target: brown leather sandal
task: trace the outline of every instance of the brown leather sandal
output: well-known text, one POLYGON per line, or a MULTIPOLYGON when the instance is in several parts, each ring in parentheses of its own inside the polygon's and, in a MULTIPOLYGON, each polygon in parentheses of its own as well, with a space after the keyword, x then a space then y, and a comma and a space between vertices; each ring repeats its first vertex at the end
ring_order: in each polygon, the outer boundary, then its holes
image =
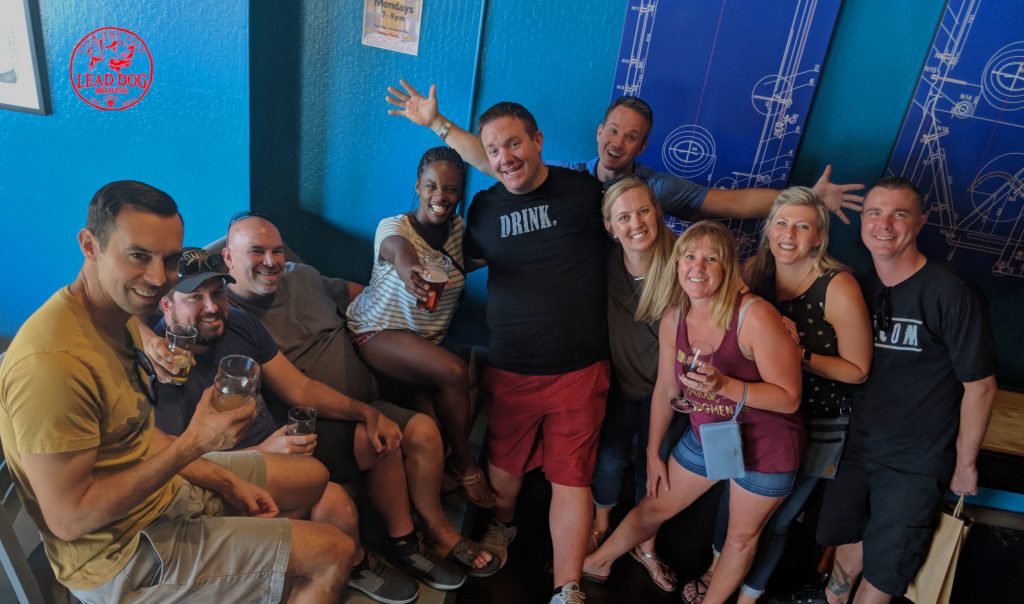
POLYGON ((468 474, 462 475, 457 474, 451 467, 447 472, 448 476, 458 484, 463 496, 469 501, 475 505, 482 508, 489 509, 494 507, 496 502, 496 495, 487 482, 482 470, 477 470, 468 474), (483 494, 477 498, 472 495, 471 488, 479 484, 483 486, 483 494))

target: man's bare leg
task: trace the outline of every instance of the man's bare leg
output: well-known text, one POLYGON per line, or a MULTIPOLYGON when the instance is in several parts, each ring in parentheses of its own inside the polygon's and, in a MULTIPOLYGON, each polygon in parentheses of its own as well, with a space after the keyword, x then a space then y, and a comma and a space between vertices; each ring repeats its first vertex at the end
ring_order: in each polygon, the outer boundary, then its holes
POLYGON ((514 520, 517 499, 523 483, 522 477, 511 474, 489 463, 489 472, 492 486, 496 493, 496 504, 494 510, 494 516, 503 523, 508 524, 514 520))
MULTIPOLYGON (((426 539, 437 554, 445 557, 461 538, 461 534, 452 526, 445 515, 441 504, 440 493, 444 459, 441 436, 433 419, 423 414, 417 414, 406 424, 401 444, 409 492, 413 505, 426 529, 426 539)), ((474 562, 474 568, 484 568, 493 556, 487 551, 480 553, 474 562)))
POLYGON ((556 588, 571 582, 579 583, 590 529, 589 519, 593 516, 593 504, 591 490, 587 487, 572 487, 552 483, 552 497, 549 512, 549 521, 554 553, 553 564, 554 584, 556 588))
POLYGON ((339 602, 355 558, 355 543, 338 528, 328 524, 297 520, 292 520, 292 547, 286 571, 291 584, 288 602, 297 604, 306 603, 339 602))
POLYGON ((830 604, 845 604, 849 601, 852 589, 863 569, 863 542, 839 545, 836 550, 832 573, 825 591, 826 598, 830 604))

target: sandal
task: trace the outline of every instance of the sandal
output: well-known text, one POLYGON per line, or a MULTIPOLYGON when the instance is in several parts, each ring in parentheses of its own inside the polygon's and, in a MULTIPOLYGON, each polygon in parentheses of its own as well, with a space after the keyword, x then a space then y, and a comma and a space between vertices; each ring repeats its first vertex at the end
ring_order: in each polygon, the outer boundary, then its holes
POLYGON ((709 585, 704 579, 704 575, 685 584, 680 592, 682 602, 685 604, 701 604, 706 596, 709 585), (687 588, 691 588, 692 592, 690 597, 687 596, 687 588))
POLYGON ((592 530, 590 531, 586 553, 588 555, 594 552, 601 546, 608 536, 608 529, 603 530, 592 530))
POLYGON ((469 576, 480 578, 492 576, 501 569, 502 563, 498 555, 485 548, 478 543, 466 538, 461 538, 444 557, 448 561, 461 564, 467 567, 469 576), (473 564, 481 552, 489 551, 493 556, 484 567, 478 568, 473 564))
POLYGON ((481 508, 490 509, 494 507, 496 502, 496 496, 485 478, 482 470, 478 469, 474 472, 460 476, 453 468, 448 468, 445 473, 458 484, 458 489, 468 501, 481 508), (482 491, 482 495, 474 497, 471 491, 476 485, 481 485, 482 491))
MULTIPOLYGON (((676 576, 670 567, 654 552, 644 552, 638 544, 630 552, 630 556, 639 563, 645 567, 655 585, 664 591, 671 592, 676 588, 677 582, 676 576)), ((700 593, 701 601, 704 593, 700 593)), ((697 602, 693 604, 699 604, 699 600, 697 602)))

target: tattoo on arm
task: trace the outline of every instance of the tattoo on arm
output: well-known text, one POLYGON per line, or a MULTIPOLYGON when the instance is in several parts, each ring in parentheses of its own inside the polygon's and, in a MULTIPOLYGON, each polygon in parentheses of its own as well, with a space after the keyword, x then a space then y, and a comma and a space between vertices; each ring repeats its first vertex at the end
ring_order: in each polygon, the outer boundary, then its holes
POLYGON ((828 583, 828 591, 838 596, 842 597, 842 601, 846 602, 846 597, 852 586, 853 577, 843 569, 842 565, 836 560, 833 571, 828 583))

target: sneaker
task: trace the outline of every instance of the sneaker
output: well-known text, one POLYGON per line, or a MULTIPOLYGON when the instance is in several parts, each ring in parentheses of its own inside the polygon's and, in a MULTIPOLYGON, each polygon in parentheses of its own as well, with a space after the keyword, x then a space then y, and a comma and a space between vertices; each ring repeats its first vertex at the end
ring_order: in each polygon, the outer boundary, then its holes
POLYGON ((500 564, 499 569, 503 567, 507 561, 508 557, 508 547, 517 535, 517 527, 509 527, 493 516, 480 543, 484 548, 490 551, 500 559, 500 564))
POLYGON ((419 579, 436 590, 449 591, 457 589, 463 585, 467 578, 466 572, 454 564, 437 556, 424 547, 421 540, 418 540, 417 550, 409 555, 398 555, 393 550, 389 556, 389 561, 404 572, 419 579))
POLYGON ((828 604, 823 587, 810 587, 793 593, 774 597, 771 601, 774 604, 828 604))
POLYGON ((583 604, 585 599, 585 595, 581 590, 579 584, 575 582, 569 582, 563 586, 559 592, 554 594, 550 599, 549 604, 583 604))
POLYGON ((419 588, 416 582, 401 572, 388 566, 382 561, 371 554, 367 553, 367 568, 362 570, 354 567, 347 582, 349 587, 363 593, 373 600, 386 604, 407 604, 416 600, 419 594, 419 588))

